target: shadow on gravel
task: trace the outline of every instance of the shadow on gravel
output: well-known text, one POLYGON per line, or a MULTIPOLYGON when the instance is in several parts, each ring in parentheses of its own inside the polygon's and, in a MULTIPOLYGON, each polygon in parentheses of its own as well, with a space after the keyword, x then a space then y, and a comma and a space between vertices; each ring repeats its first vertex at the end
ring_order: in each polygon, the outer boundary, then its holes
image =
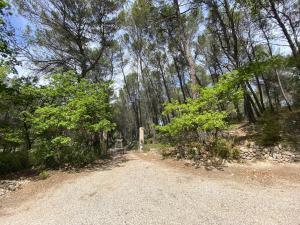
POLYGON ((25 170, 24 170, 16 172, 3 175, 0 176, 0 181, 3 180, 12 180, 29 179, 33 179, 39 175, 37 174, 39 174, 37 170, 29 169, 25 170))
MULTIPOLYGON (((106 170, 110 170, 117 167, 123 167, 125 163, 129 161, 135 159, 130 159, 125 155, 127 154, 117 154, 112 156, 108 156, 104 158, 99 159, 87 165, 80 167, 74 167, 70 165, 66 164, 65 166, 55 169, 44 170, 51 174, 55 172, 55 171, 59 172, 60 171, 70 173, 90 172, 97 171, 106 170)), ((13 173, 11 173, 4 175, 0 175, 0 183, 4 180, 10 180, 14 181, 19 180, 26 180, 24 179, 35 181, 41 180, 40 175, 39 177, 40 171, 37 169, 27 169, 29 170, 24 170, 13 173)), ((0 187, 1 189, 1 184, 0 187)))
MULTIPOLYGON (((82 168, 77 168, 76 167, 75 172, 83 172, 81 171, 88 172, 99 171, 108 170, 112 170, 113 168, 120 167, 124 167, 126 162, 133 160, 135 159, 128 159, 130 158, 126 157, 126 154, 117 154, 119 155, 115 155, 107 157, 103 159, 96 160, 96 161, 82 168)), ((75 170, 70 170, 71 172, 75 170)))

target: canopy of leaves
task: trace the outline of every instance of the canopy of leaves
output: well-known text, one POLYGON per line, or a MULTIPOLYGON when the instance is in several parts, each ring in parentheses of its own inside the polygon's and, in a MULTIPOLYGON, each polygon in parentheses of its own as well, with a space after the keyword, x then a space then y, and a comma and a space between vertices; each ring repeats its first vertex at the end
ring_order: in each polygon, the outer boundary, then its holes
POLYGON ((86 80, 78 80, 74 72, 68 72, 60 74, 55 74, 51 76, 49 85, 46 86, 39 89, 41 95, 44 101, 43 105, 37 108, 31 116, 31 121, 36 132, 42 134, 46 132, 51 135, 51 139, 58 141, 57 136, 59 135, 65 136, 72 135, 73 132, 91 133, 96 133, 100 131, 108 131, 114 128, 114 124, 110 120, 110 109, 108 92, 109 84, 105 84, 91 83, 86 80))
POLYGON ((199 97, 195 99, 188 99, 186 103, 182 104, 177 101, 165 105, 164 114, 166 115, 175 112, 175 116, 170 123, 164 126, 158 126, 158 129, 162 132, 168 133, 174 135, 184 132, 200 130, 203 131, 216 131, 224 129, 227 127, 226 120, 230 112, 225 106, 231 103, 231 102, 236 103, 243 98, 243 91, 242 86, 244 82, 252 78, 258 73, 264 73, 275 68, 281 68, 287 65, 291 59, 277 56, 271 59, 260 62, 252 62, 238 70, 223 75, 215 85, 203 88, 199 88, 199 97))

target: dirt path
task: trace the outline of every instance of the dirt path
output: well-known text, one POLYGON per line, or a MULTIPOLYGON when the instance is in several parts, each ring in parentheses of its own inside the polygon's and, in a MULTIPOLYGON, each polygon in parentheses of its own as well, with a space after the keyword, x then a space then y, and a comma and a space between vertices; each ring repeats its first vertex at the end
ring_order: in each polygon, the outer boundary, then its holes
MULTIPOLYGON (((26 225, 49 224, 100 224, 104 225, 108 224, 117 225, 128 224, 132 225, 141 224, 195 225, 204 224, 268 224, 272 225, 281 224, 287 225, 291 224, 300 225, 300 184, 296 178, 289 182, 281 182, 277 184, 262 184, 258 182, 246 182, 242 179, 221 179, 217 173, 211 176, 206 176, 200 172, 196 174, 191 171, 185 171, 168 164, 163 164, 155 159, 150 159, 133 154, 128 154, 127 161, 114 167, 96 171, 62 181, 58 179, 60 183, 48 188, 37 190, 30 200, 20 201, 19 205, 12 204, 4 205, 5 201, 0 202, 1 206, 0 224, 22 224, 26 225)), ((229 169, 223 174, 227 176, 234 171, 246 171, 242 169, 229 169)), ((26 193, 27 186, 22 191, 26 193)), ((296 174, 300 172, 298 166, 296 174)), ((13 201, 14 195, 9 199, 13 201)))

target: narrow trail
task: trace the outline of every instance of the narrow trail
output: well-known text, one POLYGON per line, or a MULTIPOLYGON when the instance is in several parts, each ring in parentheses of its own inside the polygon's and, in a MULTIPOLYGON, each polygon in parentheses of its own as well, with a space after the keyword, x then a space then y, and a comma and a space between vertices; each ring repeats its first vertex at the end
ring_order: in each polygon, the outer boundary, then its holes
POLYGON ((40 193, 38 198, 24 202, 18 206, 10 207, 2 207, 0 217, 0 225, 13 224, 36 225, 41 224, 45 225, 72 224, 130 225, 145 224, 169 225, 230 224, 268 224, 272 225, 281 224, 285 225, 300 224, 300 184, 271 187, 255 184, 251 185, 222 179, 210 179, 182 171, 172 167, 162 166, 158 163, 143 159, 131 153, 126 156, 126 160, 117 166, 104 170, 94 171, 84 176, 80 176, 75 179, 67 180, 56 187, 40 193))

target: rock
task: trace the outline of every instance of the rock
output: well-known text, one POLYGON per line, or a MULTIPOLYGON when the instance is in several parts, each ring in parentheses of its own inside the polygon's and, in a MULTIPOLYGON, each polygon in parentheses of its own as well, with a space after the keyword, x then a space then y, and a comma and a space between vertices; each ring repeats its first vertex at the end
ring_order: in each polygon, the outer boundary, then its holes
POLYGON ((295 162, 299 162, 300 161, 300 157, 299 156, 295 156, 294 159, 295 162))
POLYGON ((15 191, 17 189, 15 185, 10 184, 7 189, 10 191, 15 191))
POLYGON ((197 164, 195 165, 195 169, 197 169, 201 167, 199 166, 201 165, 197 164))
POLYGON ((184 160, 185 163, 183 164, 187 166, 194 164, 193 163, 191 160, 184 160))
POLYGON ((274 152, 279 153, 281 149, 277 146, 276 145, 273 149, 274 152))
POLYGON ((283 153, 282 151, 282 155, 291 156, 292 154, 292 153, 288 151, 284 151, 283 153))
POLYGON ((1 187, 0 192, 0 197, 6 194, 6 193, 5 189, 2 189, 1 187))

